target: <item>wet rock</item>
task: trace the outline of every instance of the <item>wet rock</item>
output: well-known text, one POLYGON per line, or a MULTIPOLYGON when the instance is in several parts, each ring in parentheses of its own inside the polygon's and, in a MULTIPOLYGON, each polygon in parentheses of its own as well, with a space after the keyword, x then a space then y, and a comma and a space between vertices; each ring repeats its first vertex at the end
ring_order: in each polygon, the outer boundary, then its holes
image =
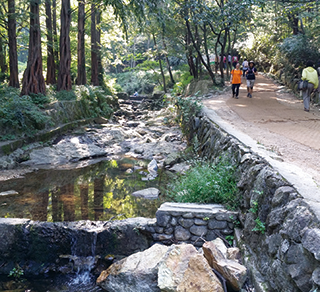
POLYGON ((156 188, 148 188, 146 189, 140 190, 132 193, 132 196, 148 199, 157 199, 160 193, 160 191, 156 188))
POLYGON ((104 289, 111 292, 141 292, 160 291, 157 285, 158 270, 159 262, 164 256, 169 248, 161 244, 156 244, 144 251, 132 255, 111 265, 107 270, 102 272, 97 280, 97 284, 104 289))

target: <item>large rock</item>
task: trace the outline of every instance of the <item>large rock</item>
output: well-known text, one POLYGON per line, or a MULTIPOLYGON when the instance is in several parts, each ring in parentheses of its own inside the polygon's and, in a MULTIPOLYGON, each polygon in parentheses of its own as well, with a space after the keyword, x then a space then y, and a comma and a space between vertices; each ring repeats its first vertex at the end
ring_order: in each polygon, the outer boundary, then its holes
POLYGON ((203 247, 204 256, 208 261, 211 267, 219 272, 226 280, 228 284, 236 291, 240 290, 244 283, 247 277, 247 271, 246 267, 233 260, 227 259, 224 251, 220 251, 217 245, 213 241, 204 243, 203 247))
POLYGON ((148 199, 157 199, 160 193, 160 191, 156 188, 148 188, 146 189, 140 190, 132 193, 132 196, 148 199))
POLYGON ((158 279, 158 285, 161 291, 177 291, 177 287, 180 285, 183 280, 184 274, 188 268, 190 259, 192 257, 198 253, 196 249, 193 245, 189 244, 183 244, 179 245, 174 245, 170 246, 166 254, 159 264, 158 279))
POLYGON ((211 292, 213 291, 218 292, 222 292, 224 291, 220 281, 217 277, 213 272, 210 266, 205 258, 200 254, 196 254, 190 258, 189 262, 188 267, 183 276, 182 280, 178 286, 176 292, 193 292, 197 291, 202 292, 211 292))
POLYGON ((161 291, 157 286, 158 269, 159 261, 163 258, 169 247, 159 244, 155 244, 150 248, 144 251, 132 255, 113 264, 106 270, 102 272, 97 280, 97 284, 104 289, 110 292, 140 292, 161 291))

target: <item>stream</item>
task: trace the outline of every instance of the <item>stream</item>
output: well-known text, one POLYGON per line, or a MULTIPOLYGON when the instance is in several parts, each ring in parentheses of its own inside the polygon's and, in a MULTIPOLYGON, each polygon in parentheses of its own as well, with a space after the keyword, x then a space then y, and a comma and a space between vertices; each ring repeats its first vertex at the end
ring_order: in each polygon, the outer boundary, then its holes
MULTIPOLYGON (((120 101, 120 108, 114 115, 113 120, 105 121, 98 124, 91 124, 56 138, 48 144, 35 143, 17 151, 10 156, 19 161, 21 157, 29 157, 19 164, 17 169, 31 169, 22 175, 0 182, 0 218, 25 218, 37 221, 57 222, 87 220, 98 221, 116 220, 135 217, 154 218, 158 208, 165 199, 166 185, 177 176, 169 169, 178 162, 177 158, 186 146, 179 127, 173 123, 174 117, 172 109, 159 106, 151 101, 130 101, 120 101), (159 189, 160 195, 149 199, 139 196, 132 195, 134 192, 150 188, 159 189), (156 163, 157 173, 151 173, 148 166, 151 160, 156 163)), ((77 261, 77 271, 71 275, 58 273, 33 276, 14 274, 11 278, 3 274, 0 278, 0 290, 30 291, 60 291, 103 291, 94 284, 97 276, 90 273, 95 263, 94 251, 85 256, 76 253, 77 242, 72 242, 75 247, 73 255, 77 261)), ((96 244, 93 238, 92 245, 96 244)))

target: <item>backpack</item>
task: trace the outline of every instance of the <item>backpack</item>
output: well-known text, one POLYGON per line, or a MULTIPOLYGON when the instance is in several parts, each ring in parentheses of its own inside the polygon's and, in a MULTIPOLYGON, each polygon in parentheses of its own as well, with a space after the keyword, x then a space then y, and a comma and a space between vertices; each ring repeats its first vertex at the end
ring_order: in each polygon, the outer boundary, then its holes
POLYGON ((308 80, 299 80, 298 83, 298 90, 305 91, 308 89, 308 80))
POLYGON ((249 68, 247 71, 246 79, 247 78, 249 80, 254 80, 255 79, 254 68, 249 68))

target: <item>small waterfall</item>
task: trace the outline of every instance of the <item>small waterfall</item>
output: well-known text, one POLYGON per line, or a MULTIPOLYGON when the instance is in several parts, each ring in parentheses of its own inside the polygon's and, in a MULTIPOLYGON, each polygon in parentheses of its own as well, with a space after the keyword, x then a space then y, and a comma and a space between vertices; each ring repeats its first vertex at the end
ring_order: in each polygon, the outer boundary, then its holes
POLYGON ((85 242, 78 237, 74 237, 71 250, 72 254, 69 260, 73 262, 73 265, 76 275, 69 283, 70 286, 79 286, 83 287, 94 284, 95 280, 91 273, 92 269, 94 268, 97 262, 97 258, 96 258, 95 254, 97 239, 97 232, 93 231, 88 233, 90 237, 85 236, 86 238, 85 242), (90 248, 88 245, 89 241, 91 243, 90 248))

